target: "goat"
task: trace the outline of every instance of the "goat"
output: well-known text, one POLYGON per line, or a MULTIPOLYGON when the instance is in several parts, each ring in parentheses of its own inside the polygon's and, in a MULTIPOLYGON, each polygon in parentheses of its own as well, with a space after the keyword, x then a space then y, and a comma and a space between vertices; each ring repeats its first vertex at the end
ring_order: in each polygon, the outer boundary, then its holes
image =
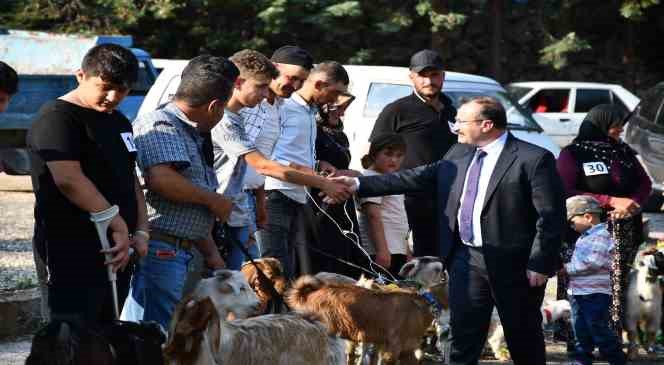
POLYGON ((164 352, 170 365, 211 365, 215 364, 290 365, 342 365, 345 359, 344 344, 340 339, 329 336, 323 324, 311 315, 296 313, 282 315, 278 314, 226 321, 218 315, 216 306, 210 298, 188 300, 180 304, 176 315, 177 319, 173 326, 172 340, 165 347, 164 352))
MULTIPOLYGON (((497 312, 494 308, 492 315, 487 343, 493 353, 495 358, 501 361, 507 361, 511 359, 505 338, 504 331, 497 312)), ((571 306, 568 300, 558 300, 544 303, 540 310, 542 315, 542 327, 547 326, 560 319, 569 319, 571 316, 571 306)))
POLYGON ((65 318, 60 316, 38 331, 33 340, 30 354, 26 361, 27 365, 39 365, 44 364, 67 365, 92 364, 109 365, 114 364, 131 365, 163 363, 161 344, 166 340, 160 326, 155 322, 144 322, 140 323, 117 321, 102 325, 94 325, 75 317, 65 318))
POLYGON ((422 338, 434 318, 426 300, 417 294, 403 291, 393 292, 381 292, 355 286, 328 284, 312 276, 303 276, 298 279, 286 293, 285 298, 288 305, 296 310, 313 312, 320 315, 330 334, 337 334, 344 338, 355 342, 370 343, 376 345, 385 364, 392 364, 399 360, 404 364, 417 363, 413 352, 419 348, 422 338), (380 307, 380 315, 375 311, 380 307))
POLYGON ((627 359, 634 360, 638 355, 638 347, 637 342, 639 328, 644 334, 641 344, 651 358, 657 358, 653 348, 657 331, 661 323, 663 290, 659 282, 659 277, 664 274, 664 260, 662 260, 663 252, 652 252, 648 256, 640 251, 635 260, 635 266, 628 276, 628 285, 626 295, 625 328, 629 345, 627 359))
POLYGON ((201 280, 188 298, 191 299, 201 299, 209 297, 215 305, 218 314, 223 318, 245 318, 259 314, 262 306, 257 296, 245 278, 242 272, 222 269, 214 272, 212 277, 201 280))

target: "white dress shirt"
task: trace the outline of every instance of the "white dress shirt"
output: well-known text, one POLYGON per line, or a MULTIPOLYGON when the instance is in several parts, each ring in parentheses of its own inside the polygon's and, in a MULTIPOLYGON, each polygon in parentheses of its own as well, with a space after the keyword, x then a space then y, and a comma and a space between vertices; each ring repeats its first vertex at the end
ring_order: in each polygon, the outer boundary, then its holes
MULTIPOLYGON (((483 242, 481 231, 481 214, 489 182, 494 170, 499 157, 503 150, 509 133, 505 132, 499 137, 487 145, 478 149, 486 152, 481 169, 478 185, 478 191, 474 205, 472 222, 473 228, 473 242, 463 242, 464 244, 475 247, 481 247, 483 242)), ((466 173, 460 202, 463 202, 465 195, 467 181, 470 168, 477 158, 477 153, 476 153, 466 173)), ((460 217, 461 209, 457 214, 457 221, 460 221, 460 217)))
MULTIPOLYGON (((266 158, 270 159, 276 143, 281 132, 279 109, 284 100, 279 97, 275 97, 274 103, 270 104, 266 98, 254 108, 244 108, 239 112, 245 118, 245 127, 248 137, 253 140, 258 151, 262 153, 266 158)), ((257 189, 263 185, 265 181, 265 177, 257 173, 251 166, 247 166, 247 170, 245 176, 245 190, 252 190, 257 189)))
MULTIPOLYGON (((292 162, 313 169, 315 161, 316 122, 315 118, 317 111, 316 107, 307 103, 296 91, 291 97, 285 100, 279 110, 281 125, 281 133, 273 150, 272 159, 286 166, 292 162)), ((267 176, 265 182, 265 190, 278 190, 291 199, 302 204, 306 203, 306 195, 304 186, 291 183, 267 176)))

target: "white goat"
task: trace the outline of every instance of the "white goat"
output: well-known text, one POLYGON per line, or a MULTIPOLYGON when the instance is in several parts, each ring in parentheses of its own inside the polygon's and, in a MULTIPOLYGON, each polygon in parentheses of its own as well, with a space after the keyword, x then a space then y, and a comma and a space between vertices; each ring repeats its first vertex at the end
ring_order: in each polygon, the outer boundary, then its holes
POLYGON ((638 329, 640 328, 644 334, 641 344, 651 358, 655 358, 656 354, 653 348, 657 331, 661 323, 663 290, 659 282, 659 277, 664 271, 664 267, 657 267, 654 255, 644 255, 640 251, 635 261, 636 265, 628 277, 629 282, 626 295, 625 329, 629 343, 628 358, 632 360, 638 356, 638 329))

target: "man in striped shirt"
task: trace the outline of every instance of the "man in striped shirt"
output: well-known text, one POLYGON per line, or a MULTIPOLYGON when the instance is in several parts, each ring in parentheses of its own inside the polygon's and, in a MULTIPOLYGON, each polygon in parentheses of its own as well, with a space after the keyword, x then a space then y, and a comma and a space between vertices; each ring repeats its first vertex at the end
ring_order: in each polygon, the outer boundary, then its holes
POLYGON ((614 243, 607 229, 607 224, 600 221, 602 210, 598 201, 590 196, 581 195, 568 198, 566 202, 567 212, 567 218, 572 228, 581 234, 576 242, 571 261, 563 266, 569 277, 568 293, 572 309, 572 321, 575 338, 575 345, 574 364, 591 364, 593 357, 592 353, 595 347, 599 348, 601 354, 608 360, 611 365, 621 365, 627 362, 618 337, 609 327, 609 307, 611 300, 610 264, 614 243))

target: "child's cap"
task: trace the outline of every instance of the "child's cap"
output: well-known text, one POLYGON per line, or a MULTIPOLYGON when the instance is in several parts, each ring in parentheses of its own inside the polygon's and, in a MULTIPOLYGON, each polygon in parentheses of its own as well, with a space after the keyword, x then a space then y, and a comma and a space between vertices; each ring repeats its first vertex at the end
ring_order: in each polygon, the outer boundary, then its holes
POLYGON ((600 204, 598 200, 593 197, 585 195, 578 195, 569 198, 566 200, 567 218, 568 221, 575 216, 581 215, 587 213, 602 213, 603 211, 600 204))

